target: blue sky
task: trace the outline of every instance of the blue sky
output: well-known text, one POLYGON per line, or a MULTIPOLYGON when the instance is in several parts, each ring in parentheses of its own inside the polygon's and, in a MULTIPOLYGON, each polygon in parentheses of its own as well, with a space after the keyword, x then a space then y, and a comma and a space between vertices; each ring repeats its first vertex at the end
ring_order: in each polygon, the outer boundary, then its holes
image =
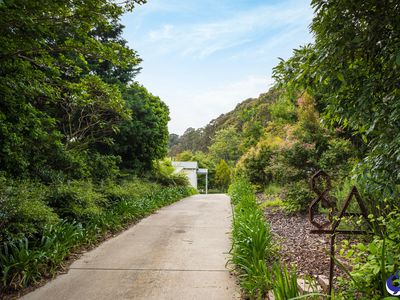
POLYGON ((160 97, 169 106, 171 119, 169 126, 170 133, 182 134, 188 127, 201 128, 214 118, 233 109, 238 103, 248 98, 256 97, 261 93, 266 92, 273 83, 271 76, 272 69, 278 62, 278 57, 289 58, 293 49, 312 41, 312 36, 309 32, 309 25, 312 19, 313 13, 308 0, 263 0, 148 0, 147 4, 138 7, 131 13, 127 14, 121 19, 125 27, 124 36, 132 48, 136 50, 143 60, 141 73, 136 79, 152 93, 160 97))

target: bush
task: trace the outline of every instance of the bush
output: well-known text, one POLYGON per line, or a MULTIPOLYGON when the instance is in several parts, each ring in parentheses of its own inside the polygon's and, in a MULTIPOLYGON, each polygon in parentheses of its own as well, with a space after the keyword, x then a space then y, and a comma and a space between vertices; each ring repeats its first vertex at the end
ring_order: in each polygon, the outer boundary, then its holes
POLYGON ((351 261, 352 270, 348 272, 352 280, 348 280, 344 283, 342 279, 342 293, 346 296, 351 296, 357 293, 360 299, 369 299, 373 300, 382 298, 389 295, 386 291, 385 287, 386 281, 390 276, 400 269, 400 253, 399 249, 400 241, 400 212, 397 208, 385 217, 381 216, 375 219, 370 214, 370 220, 380 232, 375 234, 369 241, 350 245, 345 240, 341 254, 346 250, 346 257, 351 261))
POLYGON ((102 180, 112 180, 116 178, 120 173, 118 165, 121 161, 121 159, 119 156, 107 155, 103 155, 96 152, 90 155, 88 163, 91 175, 91 179, 92 178, 97 181, 102 180))
POLYGON ((149 194, 154 190, 160 188, 157 184, 138 179, 135 177, 128 180, 123 180, 119 185, 112 181, 106 181, 99 187, 99 191, 104 197, 107 200, 106 205, 108 207, 113 205, 121 201, 136 199, 143 197, 148 194, 149 194))
POLYGON ((261 185, 265 185, 269 183, 272 178, 265 171, 266 166, 270 163, 271 158, 274 152, 269 144, 269 140, 261 140, 257 145, 253 147, 241 157, 237 165, 239 174, 244 176, 250 180, 254 184, 261 185))
POLYGON ((47 190, 46 186, 37 183, 25 181, 17 182, 0 178, 0 242, 24 236, 31 238, 35 237, 41 234, 47 224, 53 224, 57 223, 59 219, 52 209, 46 205, 44 200, 46 196, 47 190))
POLYGON ((288 213, 305 212, 313 200, 317 196, 311 191, 308 183, 304 181, 299 181, 288 185, 286 193, 283 199, 285 211, 290 212, 288 213))
POLYGON ((189 181, 187 177, 184 173, 174 173, 175 169, 172 165, 171 161, 168 158, 163 160, 154 162, 153 166, 152 177, 159 183, 165 186, 189 186, 189 181))
POLYGON ((320 168, 329 172, 331 176, 336 177, 341 177, 346 176, 350 173, 352 165, 349 161, 353 153, 351 142, 347 140, 337 138, 333 138, 328 141, 328 149, 322 153, 319 162, 320 168))
POLYGON ((95 191, 92 183, 85 181, 73 181, 66 184, 62 183, 51 186, 49 196, 46 198, 49 204, 61 218, 67 219, 73 221, 86 222, 100 214, 102 210, 101 206, 105 205, 106 201, 103 195, 95 191))
POLYGON ((226 192, 230 184, 231 180, 231 170, 225 160, 221 160, 217 166, 216 165, 215 176, 215 185, 221 189, 222 191, 226 192))

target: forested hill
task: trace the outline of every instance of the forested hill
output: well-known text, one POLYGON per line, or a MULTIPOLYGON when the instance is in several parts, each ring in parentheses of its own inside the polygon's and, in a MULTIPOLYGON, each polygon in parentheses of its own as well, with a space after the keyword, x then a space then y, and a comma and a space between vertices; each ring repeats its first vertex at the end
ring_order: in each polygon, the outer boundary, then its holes
POLYGON ((237 105, 232 111, 222 114, 217 118, 210 121, 206 126, 196 129, 189 127, 181 137, 176 134, 170 134, 169 145, 169 156, 175 156, 185 151, 197 152, 198 151, 207 152, 213 141, 217 132, 223 129, 227 130, 231 129, 242 133, 244 140, 243 147, 247 147, 256 143, 262 134, 263 130, 270 118, 268 107, 271 103, 275 102, 279 94, 276 88, 272 88, 267 92, 262 94, 257 98, 252 98, 245 100, 237 105))

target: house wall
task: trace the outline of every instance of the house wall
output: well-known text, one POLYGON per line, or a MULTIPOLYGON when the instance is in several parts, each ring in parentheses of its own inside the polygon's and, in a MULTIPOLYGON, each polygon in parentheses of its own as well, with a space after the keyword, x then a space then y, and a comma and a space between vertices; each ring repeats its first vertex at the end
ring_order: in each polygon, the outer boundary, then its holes
POLYGON ((184 169, 183 171, 187 176, 191 185, 195 188, 197 189, 197 170, 195 169, 184 169))

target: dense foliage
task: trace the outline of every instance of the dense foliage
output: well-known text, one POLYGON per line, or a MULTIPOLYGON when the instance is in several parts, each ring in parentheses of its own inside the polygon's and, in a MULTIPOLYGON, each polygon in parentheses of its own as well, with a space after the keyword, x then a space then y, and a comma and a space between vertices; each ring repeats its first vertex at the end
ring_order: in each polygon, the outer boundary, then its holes
POLYGON ((94 246, 110 233, 116 232, 162 207, 194 193, 194 189, 183 186, 167 187, 134 179, 130 179, 118 184, 110 182, 95 187, 86 182, 73 182, 66 184, 60 184, 56 187, 46 187, 40 184, 29 183, 18 183, 10 184, 0 191, 1 206, 0 221, 2 228, 0 235, 0 284, 1 290, 16 290, 35 282, 43 277, 55 275, 56 271, 61 267, 64 260, 75 250, 80 247, 94 246), (34 196, 33 201, 27 201, 26 196, 34 196), (51 208, 45 204, 50 202, 51 208))
MULTIPOLYGON (((380 299, 388 294, 384 287, 386 279, 400 267, 397 258, 400 251, 394 244, 398 244, 399 223, 393 219, 398 219, 399 187, 399 151, 400 147, 399 115, 400 91, 398 79, 400 74, 400 19, 398 18, 400 7, 396 1, 331 1, 313 0, 312 5, 315 10, 315 16, 311 25, 311 29, 315 37, 315 43, 296 50, 292 58, 279 64, 275 69, 275 78, 288 96, 306 92, 316 100, 316 106, 321 113, 321 120, 331 128, 339 128, 358 149, 354 152, 350 170, 354 183, 359 186, 370 211, 374 226, 374 235, 371 239, 359 244, 349 251, 353 269, 348 273, 352 280, 342 286, 342 296, 349 297, 358 291, 357 297, 364 299, 380 299)), ((335 143, 334 152, 345 147, 341 143, 335 143)), ((326 156, 325 161, 332 160, 331 154, 326 156)))
POLYGON ((1 293, 22 288, 44 277, 54 275, 65 259, 79 247, 86 247, 98 242, 109 234, 119 230, 162 207, 194 192, 187 185, 187 178, 158 167, 158 162, 167 154, 169 110, 165 103, 134 81, 141 59, 122 37, 123 26, 119 22, 123 13, 147 1, 143 0, 114 1, 110 0, 62 1, 0 0, 0 281, 1 293), (136 179, 135 175, 140 174, 141 180, 136 179))
MULTIPOLYGON (((231 257, 230 262, 234 264, 234 270, 238 273, 240 284, 246 296, 250 297, 250 299, 263 299, 268 291, 272 291, 274 299, 281 300, 294 299, 300 295, 298 287, 296 270, 293 268, 288 268, 280 263, 278 255, 278 247, 271 232, 269 224, 264 218, 262 210, 256 201, 256 198, 250 182, 242 178, 237 178, 229 188, 229 194, 234 205, 233 213, 232 246, 230 253, 231 257)), ((302 297, 309 299, 321 299, 322 294, 311 294, 302 297)), ((311 286, 309 292, 313 292, 315 285, 315 280, 310 279, 311 286)))
POLYGON ((357 173, 360 179, 367 178, 364 188, 370 193, 378 193, 373 196, 378 198, 380 193, 384 193, 384 197, 388 195, 399 195, 399 133, 399 89, 398 80, 400 73, 400 54, 399 50, 400 32, 400 22, 398 16, 400 8, 397 1, 363 1, 359 2, 339 1, 320 1, 314 0, 312 4, 316 12, 311 28, 316 38, 315 43, 296 51, 293 57, 277 66, 275 70, 276 79, 287 89, 293 91, 301 91, 306 90, 317 99, 326 123, 345 128, 348 132, 361 136, 364 142, 362 160, 359 165, 357 173))
POLYGON ((99 1, 43 1, 1 1, 0 7, 0 169, 12 177, 34 177, 46 181, 95 177, 97 166, 89 163, 107 161, 107 168, 120 164, 129 169, 150 168, 151 160, 161 158, 166 152, 168 109, 165 104, 137 84, 129 84, 139 70, 140 59, 134 50, 130 49, 121 35, 123 26, 119 22, 120 16, 128 9, 146 1, 138 0, 125 1, 123 6, 113 1, 103 0, 99 1), (114 140, 119 140, 114 152, 109 149, 114 140), (123 156, 122 162, 114 156, 123 156), (129 150, 131 157, 126 157, 129 150), (97 160, 99 154, 104 156, 97 160))
POLYGON ((158 97, 151 95, 144 87, 134 84, 129 86, 124 90, 123 95, 127 106, 132 112, 132 119, 123 121, 120 126, 119 132, 116 136, 112 148, 112 153, 121 157, 121 167, 127 169, 133 169, 142 171, 151 169, 153 159, 163 159, 167 153, 168 133, 167 125, 169 120, 169 111, 167 106, 158 97))

